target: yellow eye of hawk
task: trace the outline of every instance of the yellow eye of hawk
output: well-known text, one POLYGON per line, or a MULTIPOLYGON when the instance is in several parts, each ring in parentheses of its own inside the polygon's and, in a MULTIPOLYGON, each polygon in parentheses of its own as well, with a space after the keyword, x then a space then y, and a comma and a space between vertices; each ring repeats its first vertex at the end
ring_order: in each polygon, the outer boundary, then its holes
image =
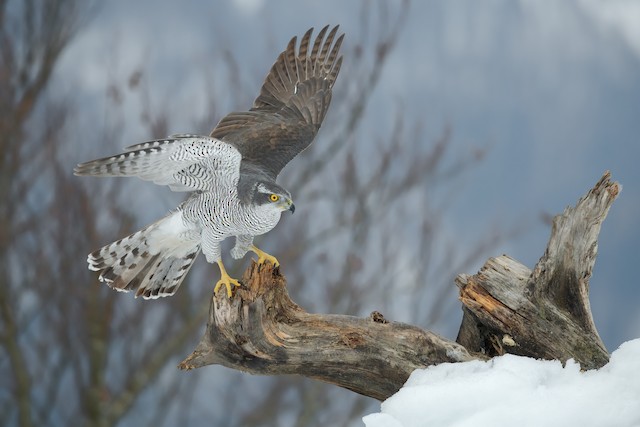
POLYGON ((277 202, 280 198, 281 197, 275 194, 271 194, 270 196, 270 200, 273 202, 277 202))

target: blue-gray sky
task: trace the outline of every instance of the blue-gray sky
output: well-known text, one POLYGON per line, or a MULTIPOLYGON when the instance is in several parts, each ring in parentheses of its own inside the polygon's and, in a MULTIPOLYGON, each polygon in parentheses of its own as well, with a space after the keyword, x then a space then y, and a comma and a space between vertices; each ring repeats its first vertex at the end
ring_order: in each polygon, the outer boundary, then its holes
MULTIPOLYGON (((483 230, 524 225, 528 231, 502 243, 493 255, 508 254, 532 267, 543 252, 550 228, 538 220, 542 213, 557 214, 584 194, 607 169, 624 187, 604 224, 591 289, 592 310, 601 335, 610 350, 627 339, 640 336, 640 294, 634 268, 640 264, 639 238, 640 196, 640 3, 628 0, 563 2, 478 0, 413 2, 400 38, 368 108, 360 139, 390 134, 393 116, 400 106, 410 120, 422 122, 426 134, 436 138, 445 126, 451 126, 455 150, 462 156, 480 147, 488 150, 483 162, 465 175, 445 225, 451 235, 462 244, 482 234, 483 230)), ((211 64, 207 57, 231 48, 235 52, 246 97, 257 93, 264 73, 292 35, 302 34, 307 28, 338 22, 348 37, 361 35, 362 3, 336 0, 320 2, 245 0, 218 2, 193 0, 171 2, 114 0, 103 4, 64 55, 56 74, 56 86, 60 91, 74 94, 89 106, 101 103, 109 79, 122 79, 143 63, 150 88, 162 88, 164 95, 152 98, 152 102, 173 104, 172 133, 188 131, 205 109, 206 90, 214 90, 231 107, 252 99, 238 99, 226 87, 207 86, 206 74, 228 69, 211 64)), ((125 100, 123 120, 142 141, 148 138, 142 128, 136 129, 138 100, 125 100)), ((110 153, 115 146, 107 150, 86 141, 69 164, 110 153)), ((102 109, 79 115, 78 131, 89 132, 88 122, 101 119, 102 109)), ((384 31, 384 19, 374 20, 369 32, 384 31)), ((389 1, 389 14, 400 3, 389 1)))

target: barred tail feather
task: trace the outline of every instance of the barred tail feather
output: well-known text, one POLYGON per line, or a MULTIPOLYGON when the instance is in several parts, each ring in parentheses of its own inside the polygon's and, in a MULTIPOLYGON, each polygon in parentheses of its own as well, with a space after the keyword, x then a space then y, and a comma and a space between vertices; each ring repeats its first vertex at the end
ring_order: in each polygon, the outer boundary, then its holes
POLYGON ((185 239, 188 234, 182 222, 182 213, 178 211, 141 230, 89 254, 87 261, 91 270, 100 272, 99 280, 117 291, 128 292, 134 290, 136 297, 141 296, 145 299, 152 299, 173 295, 182 282, 200 251, 199 239, 185 239))

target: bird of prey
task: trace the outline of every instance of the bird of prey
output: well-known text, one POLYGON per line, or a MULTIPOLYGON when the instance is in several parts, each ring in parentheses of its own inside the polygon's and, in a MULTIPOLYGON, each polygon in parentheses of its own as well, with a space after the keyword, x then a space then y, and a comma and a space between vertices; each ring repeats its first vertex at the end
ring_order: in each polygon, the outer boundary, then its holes
POLYGON ((174 295, 201 250, 209 263, 218 263, 221 276, 214 289, 214 294, 224 285, 228 296, 232 297, 232 286, 240 286, 239 282, 228 275, 221 259, 221 242, 228 237, 236 238, 231 254, 234 259, 242 258, 249 250, 257 254, 259 263, 269 262, 279 266, 276 258, 258 249, 253 243, 254 236, 262 235, 275 227, 283 211, 295 211, 290 192, 276 183, 276 178, 285 165, 311 144, 320 127, 331 101, 332 89, 342 64, 342 56, 338 57, 344 34, 336 38, 338 26, 331 29, 327 26, 322 29, 311 44, 312 28, 304 34, 298 47, 296 37, 292 39, 271 68, 251 109, 245 112, 232 112, 222 119, 208 136, 182 134, 129 146, 124 153, 80 164, 73 170, 77 176, 133 176, 162 185, 168 185, 174 191, 193 192, 189 198, 165 217, 139 231, 97 250, 88 256, 89 269, 100 272, 99 280, 119 291, 135 291, 135 295, 148 299, 174 295))

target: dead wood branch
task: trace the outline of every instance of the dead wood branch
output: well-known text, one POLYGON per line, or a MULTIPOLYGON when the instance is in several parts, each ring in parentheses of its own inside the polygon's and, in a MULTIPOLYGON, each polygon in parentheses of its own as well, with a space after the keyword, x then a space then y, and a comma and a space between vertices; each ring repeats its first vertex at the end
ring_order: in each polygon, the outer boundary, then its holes
POLYGON ((270 265, 251 264, 241 281, 245 284, 230 300, 222 293, 212 298, 207 329, 196 349, 179 367, 188 369, 217 364, 255 374, 271 375, 296 374, 331 383, 380 400, 386 399, 400 388, 413 370, 445 362, 459 362, 511 353, 540 358, 566 360, 573 357, 587 369, 603 366, 608 360, 608 354, 598 335, 591 315, 588 297, 588 282, 595 260, 600 227, 620 189, 607 172, 591 191, 574 206, 554 218, 551 236, 546 252, 532 271, 507 256, 490 259, 476 276, 461 275, 457 278, 464 314, 457 343, 411 325, 388 321, 376 312, 366 319, 349 316, 307 313, 289 298, 284 276, 270 265))
POLYGON ((365 319, 350 316, 307 313, 289 299, 285 285, 285 278, 269 264, 259 265, 253 262, 242 279, 246 289, 239 289, 231 300, 221 293, 213 298, 206 333, 194 352, 179 366, 183 369, 191 369, 213 364, 219 364, 251 373, 268 375, 297 374, 335 384, 367 396, 382 400, 396 392, 414 369, 438 363, 466 361, 474 359, 462 346, 432 333, 410 325, 388 321, 377 312, 365 319))

